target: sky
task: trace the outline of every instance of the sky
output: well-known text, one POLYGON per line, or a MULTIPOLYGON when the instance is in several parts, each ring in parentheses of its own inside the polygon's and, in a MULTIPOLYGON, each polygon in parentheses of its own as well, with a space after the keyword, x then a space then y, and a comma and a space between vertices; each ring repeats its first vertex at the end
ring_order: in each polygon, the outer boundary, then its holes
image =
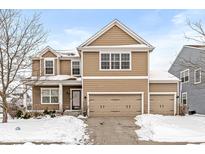
POLYGON ((70 49, 74 49, 110 22, 115 19, 119 20, 155 47, 154 51, 151 53, 150 60, 150 66, 151 70, 163 70, 165 71, 169 69, 172 63, 181 49, 185 44, 197 44, 194 42, 186 39, 185 35, 191 36, 195 35, 191 29, 187 25, 187 19, 196 22, 201 20, 203 24, 205 15, 205 10, 119 10, 113 9, 115 10, 23 10, 23 14, 27 16, 31 16, 35 13, 40 13, 41 17, 41 21, 45 29, 48 33, 48 42, 44 45, 47 46, 48 45, 55 49, 63 50, 70 49))

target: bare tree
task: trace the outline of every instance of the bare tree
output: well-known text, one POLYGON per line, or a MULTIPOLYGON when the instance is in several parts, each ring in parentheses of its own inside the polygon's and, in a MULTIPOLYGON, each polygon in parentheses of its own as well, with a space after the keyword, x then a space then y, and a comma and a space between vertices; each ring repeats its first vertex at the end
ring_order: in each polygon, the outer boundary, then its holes
POLYGON ((36 53, 39 48, 46 40, 46 34, 40 21, 40 15, 35 14, 29 18, 24 17, 20 10, 0 10, 0 105, 3 109, 3 118, 2 122, 5 123, 7 122, 8 105, 7 100, 8 96, 11 96, 21 85, 22 87, 22 82, 16 82, 21 80, 24 76, 24 72, 30 68, 31 64, 31 56, 36 53))

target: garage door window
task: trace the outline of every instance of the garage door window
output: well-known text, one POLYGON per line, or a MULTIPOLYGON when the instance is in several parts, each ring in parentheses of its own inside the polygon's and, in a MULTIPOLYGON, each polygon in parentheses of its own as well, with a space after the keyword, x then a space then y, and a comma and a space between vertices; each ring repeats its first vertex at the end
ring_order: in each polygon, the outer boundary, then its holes
POLYGON ((183 93, 182 94, 182 104, 185 104, 186 106, 187 102, 187 93, 185 92, 183 93))

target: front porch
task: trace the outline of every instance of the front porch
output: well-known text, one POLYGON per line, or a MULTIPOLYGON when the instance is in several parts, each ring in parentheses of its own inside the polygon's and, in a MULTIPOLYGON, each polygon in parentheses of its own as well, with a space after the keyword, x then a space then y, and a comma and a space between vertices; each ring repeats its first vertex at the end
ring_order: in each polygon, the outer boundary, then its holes
POLYGON ((65 85, 61 84, 55 85, 47 85, 43 84, 45 85, 33 85, 32 88, 32 100, 33 98, 32 110, 36 110, 36 111, 48 109, 46 110, 56 110, 60 112, 69 111, 82 111, 81 91, 82 87, 81 85, 65 85))

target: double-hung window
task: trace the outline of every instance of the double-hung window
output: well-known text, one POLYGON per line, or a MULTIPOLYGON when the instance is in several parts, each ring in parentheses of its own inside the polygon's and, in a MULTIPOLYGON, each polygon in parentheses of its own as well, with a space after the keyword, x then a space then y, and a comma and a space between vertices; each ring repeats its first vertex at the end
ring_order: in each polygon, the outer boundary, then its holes
POLYGON ((120 69, 120 54, 111 54, 111 69, 120 69))
POLYGON ((57 88, 42 88, 41 91, 41 103, 43 104, 47 104, 51 103, 49 104, 55 103, 53 104, 58 103, 59 103, 59 89, 57 88))
POLYGON ((122 53, 121 56, 121 69, 130 69, 130 54, 128 53, 122 53))
POLYGON ((45 59, 44 64, 45 62, 44 68, 45 66, 45 75, 54 75, 54 59, 45 59))
POLYGON ((129 70, 131 65, 130 64, 130 53, 101 53, 100 66, 101 70, 129 70))
POLYGON ((183 92, 185 93, 182 93, 182 104, 186 105, 187 103, 187 92, 183 92))
POLYGON ((189 82, 189 69, 185 70, 180 72, 180 78, 182 83, 183 83, 189 82))
POLYGON ((194 84, 202 83, 201 82, 201 68, 194 70, 194 84))
POLYGON ((72 74, 75 76, 79 76, 80 74, 80 61, 72 61, 72 74))

